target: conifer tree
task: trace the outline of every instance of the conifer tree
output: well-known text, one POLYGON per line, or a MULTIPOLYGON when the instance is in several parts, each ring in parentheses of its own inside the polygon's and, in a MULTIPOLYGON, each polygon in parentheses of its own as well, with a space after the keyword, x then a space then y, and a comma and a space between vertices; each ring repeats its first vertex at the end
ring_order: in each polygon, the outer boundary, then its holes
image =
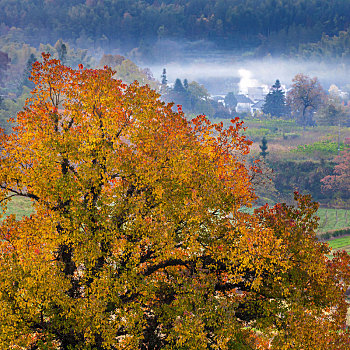
POLYGON ((178 78, 177 78, 174 85, 174 89, 173 87, 174 92, 179 93, 184 93, 185 91, 185 89, 180 79, 178 78))
POLYGON ((188 81, 189 80, 185 79, 184 78, 183 85, 186 90, 188 90, 189 86, 188 81))
POLYGON ((11 60, 6 52, 4 52, 0 51, 0 84, 1 86, 4 82, 5 76, 6 76, 6 72, 9 67, 11 60))
POLYGON ((167 85, 167 81, 166 70, 164 67, 163 70, 161 77, 161 84, 163 85, 167 85))
POLYGON ((283 117, 286 113, 286 101, 285 94, 281 87, 280 81, 277 79, 275 83, 271 88, 269 93, 267 94, 265 98, 265 102, 263 106, 263 111, 265 114, 269 114, 276 117, 283 117))
POLYGON ((55 47, 56 51, 57 51, 58 57, 62 64, 64 64, 66 63, 67 49, 66 45, 61 39, 57 41, 54 47, 55 47))
POLYGON ((23 79, 22 83, 20 87, 20 92, 24 86, 26 86, 31 89, 35 86, 33 82, 29 80, 30 75, 31 77, 32 66, 37 60, 34 54, 32 53, 28 59, 26 65, 23 75, 23 79))
POLYGON ((225 105, 231 109, 234 109, 237 105, 237 100, 233 92, 229 92, 225 97, 224 102, 225 100, 225 105))
POLYGON ((267 152, 268 147, 267 144, 267 140, 265 136, 264 136, 262 140, 262 144, 260 145, 259 146, 261 150, 260 155, 265 159, 269 152, 267 152))

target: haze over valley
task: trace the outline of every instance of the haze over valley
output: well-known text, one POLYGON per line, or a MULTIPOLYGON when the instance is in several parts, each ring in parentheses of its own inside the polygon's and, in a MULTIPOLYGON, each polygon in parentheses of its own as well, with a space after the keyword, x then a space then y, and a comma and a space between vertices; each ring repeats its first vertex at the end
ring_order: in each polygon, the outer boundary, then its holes
POLYGON ((217 56, 203 57, 199 57, 181 62, 170 62, 160 65, 148 65, 156 78, 160 77, 162 73, 163 68, 166 68, 169 82, 174 82, 177 78, 197 81, 205 86, 211 94, 226 94, 233 89, 237 90, 246 94, 249 87, 265 86, 268 90, 277 78, 285 85, 290 86, 292 80, 297 73, 305 73, 312 77, 316 76, 327 90, 333 84, 349 90, 349 84, 350 64, 333 62, 287 58, 275 58, 269 57, 258 59, 252 59, 238 58, 234 56, 217 54, 217 56))

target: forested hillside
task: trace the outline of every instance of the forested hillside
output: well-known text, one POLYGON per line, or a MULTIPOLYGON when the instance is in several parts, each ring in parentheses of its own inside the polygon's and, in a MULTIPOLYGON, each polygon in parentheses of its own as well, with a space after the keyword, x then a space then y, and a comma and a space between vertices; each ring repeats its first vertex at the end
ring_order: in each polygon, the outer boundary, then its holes
MULTIPOLYGON (((137 48, 142 54, 147 56, 150 45, 166 39, 191 42, 204 40, 215 43, 217 49, 247 49, 258 48, 257 54, 289 52, 291 48, 298 48, 301 43, 318 42, 323 34, 333 36, 349 27, 350 2, 341 0, 211 0, 63 0, 34 0, 30 1, 20 0, 0 0, 0 34, 5 35, 11 33, 11 37, 19 37, 37 47, 42 42, 55 42, 59 37, 82 48, 99 47, 122 47, 128 49, 137 48)), ((200 44, 195 48, 201 48, 200 44)))

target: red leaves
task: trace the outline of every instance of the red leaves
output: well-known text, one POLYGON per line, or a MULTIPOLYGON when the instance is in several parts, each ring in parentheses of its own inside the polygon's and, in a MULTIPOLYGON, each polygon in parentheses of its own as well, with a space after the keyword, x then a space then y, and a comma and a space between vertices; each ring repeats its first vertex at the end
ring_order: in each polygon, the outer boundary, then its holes
MULTIPOLYGON (((337 164, 334 168, 334 175, 330 176, 331 175, 327 176, 321 180, 324 189, 328 189, 339 190, 343 191, 343 198, 347 198, 350 193, 350 148, 347 148, 338 155, 333 161, 337 164)), ((348 139, 345 141, 348 143, 348 139)))

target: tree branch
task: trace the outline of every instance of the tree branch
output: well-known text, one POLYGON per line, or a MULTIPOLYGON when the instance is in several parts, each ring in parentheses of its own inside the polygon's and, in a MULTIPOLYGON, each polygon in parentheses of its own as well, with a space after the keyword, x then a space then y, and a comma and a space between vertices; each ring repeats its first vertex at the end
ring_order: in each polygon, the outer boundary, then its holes
POLYGON ((25 197, 37 200, 38 201, 41 199, 36 195, 29 193, 23 193, 16 190, 12 188, 9 188, 5 185, 0 184, 0 188, 11 192, 14 193, 13 196, 18 196, 25 197))

